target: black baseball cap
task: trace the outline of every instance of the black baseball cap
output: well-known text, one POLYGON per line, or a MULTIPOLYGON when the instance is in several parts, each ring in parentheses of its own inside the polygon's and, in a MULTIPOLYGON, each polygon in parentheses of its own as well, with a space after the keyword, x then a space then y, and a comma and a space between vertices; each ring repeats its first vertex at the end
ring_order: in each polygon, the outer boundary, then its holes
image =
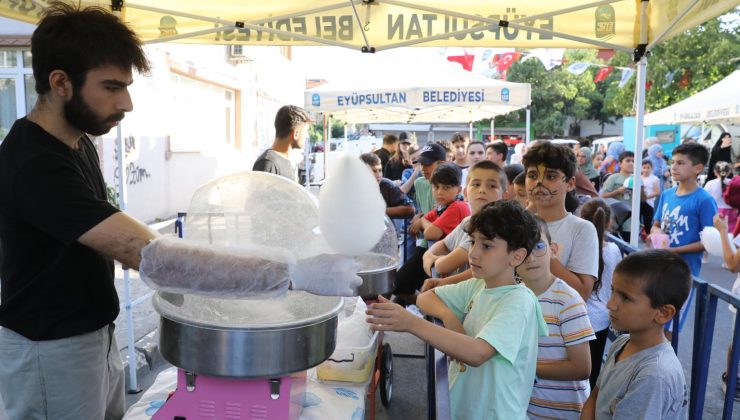
POLYGON ((438 161, 447 161, 447 152, 445 148, 441 145, 436 143, 427 143, 421 150, 418 160, 422 165, 430 165, 438 161))

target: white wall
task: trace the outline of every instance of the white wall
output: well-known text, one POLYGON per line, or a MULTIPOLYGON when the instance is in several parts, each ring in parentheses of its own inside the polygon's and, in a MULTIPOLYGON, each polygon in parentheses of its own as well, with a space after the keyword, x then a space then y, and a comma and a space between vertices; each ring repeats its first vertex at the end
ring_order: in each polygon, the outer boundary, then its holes
MULTIPOLYGON (((135 82, 130 88, 135 110, 123 120, 121 128, 123 138, 127 140, 125 167, 129 174, 127 178, 127 212, 134 217, 147 222, 172 216, 179 211, 187 211, 190 200, 196 188, 217 177, 251 169, 253 162, 260 152, 271 144, 274 137, 273 120, 278 107, 288 103, 302 105, 305 77, 294 65, 280 55, 277 47, 260 48, 252 57, 256 61, 236 66, 227 63, 226 48, 222 46, 176 45, 157 45, 146 47, 153 71, 147 76, 135 76, 135 82), (200 152, 171 152, 169 145, 173 129, 183 118, 173 112, 170 64, 173 60, 201 77, 228 85, 241 92, 241 149, 218 138, 204 138, 200 152)), ((106 184, 116 186, 117 161, 116 130, 97 140, 106 184)), ((206 125, 223 122, 205 120, 199 122, 206 125)), ((193 107, 202 106, 194 102, 193 107)))

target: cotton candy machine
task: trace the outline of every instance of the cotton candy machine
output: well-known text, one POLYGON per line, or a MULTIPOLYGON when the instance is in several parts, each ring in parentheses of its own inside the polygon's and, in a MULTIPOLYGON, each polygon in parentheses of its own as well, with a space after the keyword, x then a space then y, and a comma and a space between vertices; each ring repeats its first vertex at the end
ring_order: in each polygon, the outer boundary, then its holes
POLYGON ((154 419, 196 418, 205 417, 238 419, 255 418, 286 419, 298 418, 302 409, 306 370, 326 360, 334 352, 336 341, 337 315, 342 306, 342 299, 338 297, 315 296, 304 292, 292 291, 279 299, 259 300, 236 300, 164 293, 156 293, 153 306, 160 314, 160 352, 166 360, 179 368, 177 390, 162 408, 155 414, 154 419))
POLYGON ((357 274, 362 278, 363 282, 358 291, 359 296, 373 298, 383 294, 391 293, 395 288, 395 283, 396 273, 399 263, 398 241, 393 222, 387 216, 385 219, 385 229, 380 240, 373 248, 370 252, 354 257, 360 266, 360 270, 357 274))
MULTIPOLYGON (((177 388, 153 419, 169 419, 217 418, 222 419, 294 419, 300 415, 306 382, 306 371, 329 358, 336 348, 337 315, 342 306, 342 298, 333 296, 319 296, 291 289, 285 294, 272 298, 253 296, 238 299, 228 296, 158 292, 154 298, 154 307, 160 315, 160 352, 166 360, 179 368, 177 388)), ((316 201, 295 183, 275 175, 257 172, 248 172, 217 179, 199 188, 193 196, 184 227, 184 239, 216 247, 227 247, 238 252, 258 247, 280 249, 298 259, 310 258, 314 255, 343 252, 329 246, 319 227, 319 213, 316 201)), ((396 267, 398 250, 393 225, 387 223, 383 236, 371 253, 357 258, 368 281, 361 293, 378 294, 393 291, 394 279, 384 272, 396 267)), ((223 272, 213 258, 194 261, 189 257, 172 268, 188 265, 207 266, 211 274, 192 277, 188 271, 188 284, 214 282, 223 272)), ((236 291, 242 282, 251 284, 257 281, 261 265, 254 270, 237 270, 237 282, 228 282, 236 291)), ((286 278, 274 279, 281 284, 286 278)), ((380 222, 371 217, 369 222, 380 222)))

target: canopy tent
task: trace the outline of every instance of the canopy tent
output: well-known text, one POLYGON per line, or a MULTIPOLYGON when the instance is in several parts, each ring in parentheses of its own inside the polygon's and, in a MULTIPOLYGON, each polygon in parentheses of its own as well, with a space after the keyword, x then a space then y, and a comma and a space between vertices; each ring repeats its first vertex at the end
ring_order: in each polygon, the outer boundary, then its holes
POLYGON ((740 123, 740 70, 737 70, 722 80, 690 97, 665 108, 645 115, 645 125, 695 123, 740 123))
MULTIPOLYGON (((407 0, 295 0, 290 2, 229 0, 206 2, 199 0, 151 0, 144 4, 118 0, 63 0, 80 6, 97 5, 118 13, 145 42, 164 42, 171 41, 218 44, 291 45, 335 45, 370 52, 412 45, 538 48, 603 48, 632 52, 637 63, 636 94, 636 149, 642 149, 647 58, 646 54, 658 43, 736 7, 738 0, 599 0, 585 3, 581 0, 533 0, 515 5, 509 0, 407 0)), ((20 0, 0 3, 0 15, 35 24, 48 3, 44 0, 20 0)), ((632 243, 637 246, 638 218, 632 217, 632 243)), ((631 207, 635 215, 639 210, 639 198, 636 194, 631 207)), ((636 176, 634 188, 640 189, 641 179, 636 176)), ((641 155, 637 154, 635 164, 641 166, 641 155)))
POLYGON ((374 122, 469 122, 492 117, 526 107, 530 104, 530 85, 526 83, 515 83, 485 78, 463 70, 457 65, 441 59, 422 63, 400 59, 351 64, 361 69, 342 80, 329 82, 305 91, 305 109, 314 112, 327 113, 347 123, 374 122))
MULTIPOLYGON (((376 51, 410 45, 443 46, 499 46, 523 48, 547 47, 552 48, 611 48, 628 52, 643 42, 640 38, 641 1, 637 0, 603 0, 588 2, 581 0, 536 0, 513 3, 508 0, 460 0, 452 2, 445 0, 320 0, 268 1, 220 0, 209 2, 198 0, 153 0, 138 3, 121 0, 66 0, 83 6, 94 4, 120 12, 123 20, 129 23, 145 42, 160 42, 171 41, 218 44, 289 45, 332 45, 376 51)), ((647 42, 650 46, 718 15, 737 5, 737 0, 651 0, 647 6, 647 42)), ((0 15, 32 23, 37 21, 40 13, 48 2, 44 0, 0 2, 0 15)))

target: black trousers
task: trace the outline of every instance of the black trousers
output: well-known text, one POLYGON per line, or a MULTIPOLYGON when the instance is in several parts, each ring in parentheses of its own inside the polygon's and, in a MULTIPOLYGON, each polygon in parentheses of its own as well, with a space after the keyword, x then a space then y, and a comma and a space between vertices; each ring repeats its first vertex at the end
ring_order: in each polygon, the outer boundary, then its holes
POLYGON ((589 380, 592 389, 593 389, 598 378, 601 368, 603 355, 608 334, 609 329, 608 327, 603 330, 595 333, 596 339, 589 341, 589 344, 591 356, 591 372, 589 380))
POLYGON ((414 251, 404 264, 398 271, 396 277, 396 286, 394 294, 412 294, 421 288, 425 280, 429 277, 423 269, 423 256, 427 249, 428 248, 417 246, 414 251))

